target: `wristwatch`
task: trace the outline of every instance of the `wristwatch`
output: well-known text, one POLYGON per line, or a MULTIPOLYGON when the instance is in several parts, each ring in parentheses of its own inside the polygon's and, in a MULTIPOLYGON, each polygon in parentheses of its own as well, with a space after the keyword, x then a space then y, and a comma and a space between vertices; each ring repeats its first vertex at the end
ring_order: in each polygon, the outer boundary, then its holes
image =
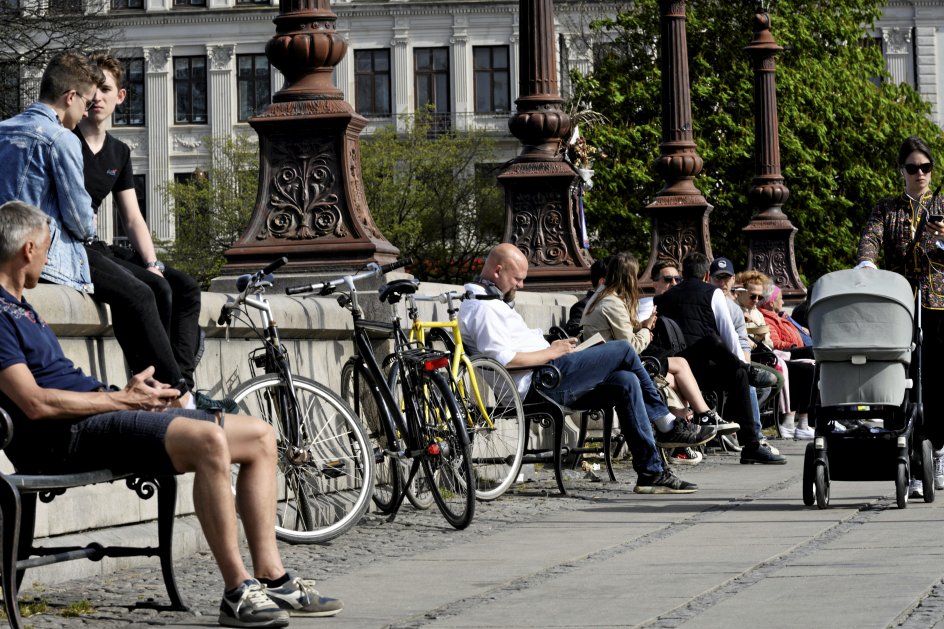
POLYGON ((145 268, 157 268, 162 274, 165 270, 165 264, 159 260, 154 260, 145 264, 145 268))

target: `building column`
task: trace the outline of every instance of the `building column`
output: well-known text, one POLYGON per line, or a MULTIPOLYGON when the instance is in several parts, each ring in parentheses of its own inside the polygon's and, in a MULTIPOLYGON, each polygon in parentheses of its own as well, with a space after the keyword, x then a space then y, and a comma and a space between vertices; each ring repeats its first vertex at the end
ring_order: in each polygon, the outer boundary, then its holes
POLYGON ((906 83, 914 88, 914 61, 912 39, 912 27, 902 28, 883 28, 882 33, 883 45, 887 68, 895 84, 906 83))
POLYGON ((233 109, 236 98, 234 92, 235 82, 234 78, 235 66, 235 45, 207 45, 207 53, 209 64, 209 84, 208 95, 210 132, 215 142, 232 136, 235 117, 233 109))
POLYGON ((938 34, 935 26, 928 27, 916 27, 914 36, 916 65, 918 69, 918 74, 915 81, 915 88, 932 107, 932 119, 941 125, 944 120, 941 115, 938 93, 938 49, 937 40, 938 34))
POLYGON ((450 39, 453 83, 454 104, 453 109, 454 128, 460 131, 466 131, 472 124, 472 113, 474 109, 474 87, 472 83, 474 74, 471 70, 470 55, 470 47, 468 33, 468 18, 464 15, 458 15, 454 17, 453 34, 450 39))
POLYGON ((395 17, 394 34, 391 44, 394 50, 393 55, 393 80, 392 85, 394 92, 394 113, 397 131, 402 133, 407 131, 405 117, 414 112, 411 100, 412 91, 411 71, 411 50, 409 46, 409 23, 407 18, 395 17))
MULTIPOLYGON (((335 86, 339 88, 343 95, 343 99, 354 106, 353 79, 353 63, 354 51, 350 51, 350 54, 346 54, 334 68, 335 86)), ((339 28, 337 32, 345 41, 349 41, 349 29, 342 30, 339 28)))
POLYGON ((175 223, 172 213, 165 202, 163 191, 164 185, 170 181, 170 135, 167 130, 173 121, 170 66, 172 47, 158 47, 143 49, 146 67, 145 108, 147 117, 148 165, 147 207, 150 215, 149 226, 158 239, 171 240, 175 239, 175 223))

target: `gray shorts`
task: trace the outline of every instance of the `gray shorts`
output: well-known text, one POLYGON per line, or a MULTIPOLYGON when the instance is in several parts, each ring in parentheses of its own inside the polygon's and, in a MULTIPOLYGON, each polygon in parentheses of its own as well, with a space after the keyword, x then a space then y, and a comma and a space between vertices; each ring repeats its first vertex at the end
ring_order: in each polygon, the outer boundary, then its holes
POLYGON ((170 475, 181 473, 173 467, 164 443, 169 424, 175 417, 185 417, 197 420, 217 422, 216 414, 198 410, 175 409, 166 412, 132 411, 118 411, 94 415, 72 424, 62 463, 64 468, 70 471, 82 471, 106 468, 116 472, 130 472, 153 475, 170 475))

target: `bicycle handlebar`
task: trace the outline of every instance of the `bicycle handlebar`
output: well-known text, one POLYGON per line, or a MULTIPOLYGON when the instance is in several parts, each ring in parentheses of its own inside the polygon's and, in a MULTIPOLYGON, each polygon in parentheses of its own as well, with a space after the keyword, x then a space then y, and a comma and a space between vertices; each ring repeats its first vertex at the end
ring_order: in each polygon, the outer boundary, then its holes
POLYGON ((240 304, 245 303, 248 295, 252 290, 264 282, 270 283, 274 281, 272 273, 283 266, 288 263, 288 258, 284 256, 273 261, 263 268, 252 274, 245 274, 238 277, 236 281, 236 287, 239 294, 236 298, 234 303, 226 303, 221 309, 217 322, 220 326, 229 324, 232 311, 238 308, 240 304))
POLYGON ((326 296, 331 294, 335 288, 343 284, 351 283, 371 277, 384 274, 391 271, 408 265, 413 263, 413 258, 407 258, 380 266, 375 263, 370 263, 367 270, 357 274, 344 276, 340 278, 312 284, 286 288, 286 295, 293 295, 313 292, 318 291, 320 295, 326 296))

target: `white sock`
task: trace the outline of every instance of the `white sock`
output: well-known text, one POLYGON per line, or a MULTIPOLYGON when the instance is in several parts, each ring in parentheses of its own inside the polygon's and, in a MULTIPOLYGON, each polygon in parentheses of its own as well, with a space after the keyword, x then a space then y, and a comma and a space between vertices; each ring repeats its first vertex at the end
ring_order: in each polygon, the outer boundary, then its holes
POLYGON ((663 433, 668 432, 673 428, 676 420, 675 416, 669 413, 667 415, 659 419, 652 422, 656 427, 658 431, 663 433))
POLYGON ((786 428, 793 428, 795 423, 795 412, 788 412, 783 415, 781 419, 780 424, 786 428))
POLYGON ((809 429, 808 418, 808 413, 796 414, 796 422, 797 428, 809 429))
POLYGON ((184 408, 190 410, 194 410, 196 409, 195 400, 195 396, 191 393, 189 396, 188 400, 184 408))

